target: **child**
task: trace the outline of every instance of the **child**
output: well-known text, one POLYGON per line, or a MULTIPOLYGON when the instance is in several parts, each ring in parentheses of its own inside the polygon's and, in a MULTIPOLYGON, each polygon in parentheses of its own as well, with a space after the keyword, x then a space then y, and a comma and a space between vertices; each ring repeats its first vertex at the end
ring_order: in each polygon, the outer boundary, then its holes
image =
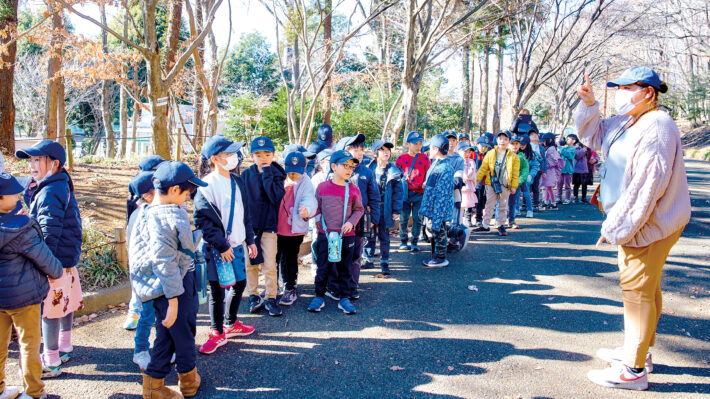
POLYGON ((380 195, 380 206, 379 219, 375 221, 375 233, 365 248, 365 255, 371 261, 374 257, 377 238, 380 243, 380 264, 382 275, 390 275, 389 263, 390 243, 389 229, 394 226, 394 220, 398 218, 402 208, 403 197, 403 187, 401 181, 402 173, 396 165, 390 161, 391 151, 395 146, 391 143, 380 140, 376 140, 371 147, 376 156, 369 166, 377 182, 380 195))
MULTIPOLYGON (((132 293, 126 318, 122 327, 127 330, 135 330, 137 327, 139 316, 142 310, 141 303, 137 298, 134 293, 132 293)), ((140 171, 142 172, 154 172, 157 168, 165 159, 158 155, 148 155, 140 160, 138 166, 140 171)), ((141 194, 136 193, 134 184, 129 183, 129 198, 127 201, 126 221, 128 224, 132 214, 137 208, 137 204, 141 198, 141 194)), ((148 182, 152 192, 152 173, 148 182)), ((127 237, 131 232, 127 229, 127 237)), ((142 181, 145 182, 145 178, 147 174, 142 181)), ((150 199, 152 200, 152 193, 150 199)))
MULTIPOLYGON (((477 201, 475 211, 475 227, 477 228, 482 226, 483 214, 487 200, 485 187, 482 181, 478 181, 476 191, 477 201)), ((482 134, 477 140, 477 150, 474 155, 474 159, 477 171, 480 168, 486 153, 493 147, 492 142, 486 134, 482 134)), ((470 209, 468 219, 470 220, 473 215, 473 209, 470 209)), ((472 226, 474 224, 469 222, 472 226)))
POLYGON ((282 315, 282 311, 276 300, 278 288, 278 273, 276 261, 277 247, 278 211, 285 193, 284 184, 286 173, 280 165, 273 161, 275 148, 273 142, 268 137, 257 137, 251 143, 250 149, 254 164, 244 171, 242 176, 247 188, 247 199, 258 252, 256 258, 248 259, 246 289, 249 296, 249 309, 251 313, 258 313, 264 306, 269 314, 274 317, 282 315), (258 293, 258 282, 260 272, 264 275, 265 285, 264 300, 258 293))
POLYGON ((510 150, 517 155, 519 159, 520 169, 518 181, 518 186, 520 189, 513 193, 511 195, 508 202, 508 227, 514 229, 520 229, 519 225, 515 223, 516 211, 516 205, 520 196, 520 192, 524 190, 525 183, 527 182, 529 171, 529 165, 527 159, 524 154, 520 152, 522 137, 519 135, 514 135, 510 145, 510 150))
MULTIPOLYGON (((316 160, 318 163, 318 167, 319 171, 312 178, 311 182, 315 192, 320 184, 330 178, 331 173, 330 170, 330 157, 334 151, 330 149, 326 149, 318 153, 316 160)), ((309 223, 311 234, 311 270, 314 277, 317 271, 317 260, 316 243, 318 231, 316 225, 316 221, 314 218, 310 218, 309 223)))
POLYGON ((535 175, 529 188, 532 194, 532 211, 539 212, 541 179, 547 173, 547 166, 545 154, 545 147, 540 144, 540 137, 538 131, 531 131, 529 134, 530 146, 533 152, 535 158, 539 163, 538 173, 535 175))
POLYGON ((281 276, 285 286, 285 290, 279 302, 280 305, 292 305, 297 299, 298 256, 305 234, 308 230, 308 219, 317 212, 317 206, 314 189, 310 179, 305 172, 307 164, 306 157, 300 152, 296 151, 290 153, 285 157, 284 164, 287 175, 285 182, 285 194, 279 208, 278 227, 278 248, 277 259, 281 276))
POLYGON ((486 188, 487 201, 482 226, 473 231, 490 231, 489 225, 497 202, 499 207, 498 218, 498 231, 501 236, 506 236, 507 234, 504 224, 508 215, 508 202, 510 194, 515 194, 519 184, 520 160, 518 156, 508 148, 511 137, 510 131, 500 131, 497 138, 498 145, 491 151, 487 153, 477 173, 477 180, 482 181, 486 188))
POLYGON ((543 137, 543 144, 545 148, 545 162, 547 166, 547 172, 543 174, 540 184, 543 188, 544 194, 542 207, 554 210, 558 209, 555 201, 554 188, 558 183, 561 178, 561 170, 564 165, 564 162, 557 151, 554 133, 546 133, 543 137))
MULTIPOLYGON (((317 135, 317 140, 307 147, 307 151, 315 156, 313 158, 309 158, 308 165, 308 171, 309 177, 311 176, 317 161, 317 157, 316 156, 325 150, 333 151, 333 145, 332 141, 333 137, 333 132, 331 126, 328 124, 323 124, 318 128, 317 135)), ((329 170, 326 167, 326 172, 329 170)))
POLYGON ((194 254, 196 248, 187 213, 180 207, 198 187, 206 187, 206 183, 197 178, 185 163, 172 161, 162 163, 154 173, 153 181, 155 194, 151 205, 145 208, 135 223, 130 239, 129 253, 131 281, 132 287, 141 301, 146 302, 152 300, 156 318, 156 334, 151 359, 143 375, 143 398, 178 398, 180 394, 165 386, 164 380, 171 370, 171 356, 174 351, 179 377, 179 388, 183 396, 190 397, 197 395, 201 380, 196 368, 195 337, 198 306, 195 283, 194 260, 190 254, 194 254))
POLYGON ((561 141, 560 145, 566 144, 568 145, 562 147, 559 151, 560 156, 564 161, 564 165, 561 171, 561 178, 558 183, 557 196, 558 194, 558 203, 569 204, 571 201, 571 189, 572 177, 574 170, 574 162, 576 153, 576 149, 572 145, 568 144, 573 141, 568 139, 567 142, 561 141), (564 203, 562 200, 563 185, 565 190, 565 198, 564 203))
POLYGON ((210 289, 209 298, 209 309, 211 325, 207 341, 198 350, 203 354, 211 354, 227 343, 226 339, 253 334, 254 327, 240 323, 237 319, 237 313, 246 284, 246 251, 251 259, 257 255, 250 215, 250 205, 245 199, 247 195, 245 185, 241 178, 232 172, 241 163, 238 154, 243 144, 232 141, 221 135, 209 137, 201 149, 202 163, 200 175, 207 186, 199 188, 194 199, 194 219, 197 229, 202 231, 206 264, 206 274, 210 289), (217 269, 217 262, 232 266, 235 277, 234 284, 227 287, 220 285, 217 269))
POLYGON ((395 164, 403 173, 402 181, 403 183, 403 204, 401 216, 399 223, 400 237, 401 243, 398 250, 417 252, 420 250, 418 243, 419 238, 422 231, 421 226, 420 208, 424 190, 424 183, 427 172, 431 164, 429 159, 426 154, 421 153, 422 147, 423 135, 415 130, 407 134, 406 139, 407 152, 399 156, 395 164), (412 220, 411 241, 409 237, 409 224, 410 214, 412 220))
POLYGON ((421 215, 427 218, 427 227, 431 242, 431 259, 423 261, 424 266, 435 268, 448 266, 449 262, 446 258, 447 248, 447 231, 446 222, 452 219, 454 211, 454 199, 452 194, 454 190, 454 171, 447 156, 449 148, 449 140, 440 134, 434 136, 430 141, 430 153, 434 161, 426 176, 426 185, 420 211, 421 215))
MULTIPOLYGON (((462 195, 462 199, 461 208, 467 210, 465 211, 472 210, 477 204, 476 187, 477 183, 476 179, 477 169, 476 161, 473 157, 475 152, 473 148, 467 142, 461 142, 467 146, 459 145, 459 154, 464 160, 465 164, 463 174, 463 178, 464 186, 461 191, 462 195)), ((463 221, 466 222, 467 227, 471 227, 470 218, 471 214, 469 214, 468 218, 463 221)))
POLYGON ((43 309, 42 329, 44 346, 43 355, 43 377, 47 378, 61 375, 61 363, 68 361, 72 351, 71 336, 74 312, 83 306, 81 286, 76 268, 81 253, 82 237, 82 230, 80 214, 74 194, 73 182, 63 165, 66 158, 64 149, 59 143, 49 140, 44 140, 27 149, 15 152, 18 158, 30 160, 31 174, 37 184, 29 199, 30 216, 39 222, 46 243, 54 255, 62 264, 64 272, 60 278, 51 280, 49 293, 45 299, 43 309))
POLYGON ((450 163, 455 172, 464 170, 464 162, 462 157, 456 152, 456 148, 458 144, 457 134, 453 131, 446 131, 445 136, 449 142, 449 148, 447 156, 450 160, 450 163))
POLYGON ((319 185, 316 191, 316 198, 318 205, 316 216, 316 222, 318 230, 318 237, 316 243, 318 269, 315 280, 315 297, 307 308, 309 312, 320 312, 325 305, 325 295, 328 283, 332 279, 334 290, 333 294, 340 298, 338 308, 347 314, 353 314, 357 311, 349 299, 355 289, 350 275, 355 243, 355 227, 364 213, 360 192, 357 185, 348 181, 359 162, 347 150, 338 150, 331 155, 331 163, 332 179, 325 181, 319 185), (340 239, 340 260, 336 262, 329 261, 330 243, 331 237, 335 245, 340 239))
POLYGON ((574 203, 579 203, 579 192, 580 184, 582 187, 582 196, 586 201, 587 191, 587 175, 589 171, 588 166, 587 152, 586 150, 575 134, 568 134, 567 139, 568 145, 572 146, 576 151, 574 164, 573 183, 574 203))
POLYGON ((5 385, 4 377, 9 341, 13 324, 18 334, 20 346, 20 363, 25 390, 23 397, 46 398, 44 385, 40 379, 42 372, 42 364, 40 358, 40 332, 41 304, 50 289, 47 277, 55 279, 60 278, 63 273, 62 264, 52 253, 44 241, 38 223, 27 216, 16 214, 17 206, 24 188, 12 175, 0 171, 0 398, 14 398, 20 393, 18 388, 5 385))
MULTIPOLYGON (((155 312, 153 308, 152 301, 147 301, 145 304, 141 302, 135 292, 132 289, 131 301, 129 307, 129 315, 123 328, 136 330, 134 341, 134 349, 133 362, 139 366, 140 370, 145 370, 150 362, 150 355, 149 351, 150 347, 149 338, 152 327, 155 321, 155 312), (127 328, 126 324, 133 319, 130 313, 137 310, 134 328, 127 328)), ((130 238, 137 219, 141 218, 145 209, 152 201, 154 197, 153 178, 153 171, 144 171, 135 176, 129 183, 129 191, 138 198, 135 204, 136 208, 129 217, 129 219, 126 230, 127 243, 127 247, 130 248, 131 242, 130 238)))
POLYGON ((513 133, 521 134, 531 134, 533 131, 536 132, 538 131, 537 127, 534 121, 532 121, 532 117, 529 110, 525 109, 521 109, 518 116, 509 130, 513 133))
MULTIPOLYGON (((591 148, 584 146, 587 155, 588 165, 588 172, 586 176, 586 179, 583 184, 585 184, 588 186, 594 184, 594 174, 596 166, 599 160, 599 157, 596 151, 593 151, 591 148)), ((583 203, 588 203, 586 196, 584 194, 584 185, 583 187, 583 195, 581 201, 583 203)))
MULTIPOLYGON (((521 211, 525 210, 526 214, 526 218, 530 218, 534 217, 532 199, 530 191, 533 183, 537 178, 540 172, 540 166, 541 158, 531 148, 529 136, 523 135, 521 138, 521 147, 518 155, 521 157, 521 165, 523 156, 529 165, 529 173, 526 180, 521 185, 522 197, 526 204, 520 206, 521 211)), ((516 195, 516 207, 520 202, 520 195, 516 195)))

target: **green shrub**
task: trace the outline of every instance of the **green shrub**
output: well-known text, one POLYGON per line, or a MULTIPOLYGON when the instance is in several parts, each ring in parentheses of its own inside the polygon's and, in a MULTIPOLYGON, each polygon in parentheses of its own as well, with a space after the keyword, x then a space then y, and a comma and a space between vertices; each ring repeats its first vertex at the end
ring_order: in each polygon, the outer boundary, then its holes
POLYGON ((110 244, 103 245, 113 240, 94 228, 94 222, 88 218, 83 218, 83 235, 82 252, 80 260, 77 266, 83 289, 89 291, 103 288, 112 287, 123 280, 127 277, 127 273, 119 263, 114 246, 110 244))

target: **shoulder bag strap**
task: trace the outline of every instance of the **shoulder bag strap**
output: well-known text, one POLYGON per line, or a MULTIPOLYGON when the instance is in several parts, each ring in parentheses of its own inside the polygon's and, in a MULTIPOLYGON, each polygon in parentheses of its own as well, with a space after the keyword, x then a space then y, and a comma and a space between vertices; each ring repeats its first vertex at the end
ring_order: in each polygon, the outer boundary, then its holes
POLYGON ((230 176, 231 188, 231 200, 229 218, 228 224, 226 232, 226 237, 228 241, 232 231, 235 204, 236 184, 235 180, 230 176))
POLYGON ((414 158, 411 165, 407 172, 405 176, 405 179, 408 180, 411 173, 415 166, 417 161, 420 154, 421 153, 417 153, 414 158))

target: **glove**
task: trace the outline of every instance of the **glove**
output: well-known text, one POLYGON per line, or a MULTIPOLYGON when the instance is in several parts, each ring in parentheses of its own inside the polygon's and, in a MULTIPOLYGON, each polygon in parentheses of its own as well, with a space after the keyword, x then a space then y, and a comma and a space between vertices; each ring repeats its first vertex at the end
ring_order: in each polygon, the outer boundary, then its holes
POLYGON ((532 181, 532 176, 530 175, 528 175, 527 180, 527 184, 530 184, 532 181))

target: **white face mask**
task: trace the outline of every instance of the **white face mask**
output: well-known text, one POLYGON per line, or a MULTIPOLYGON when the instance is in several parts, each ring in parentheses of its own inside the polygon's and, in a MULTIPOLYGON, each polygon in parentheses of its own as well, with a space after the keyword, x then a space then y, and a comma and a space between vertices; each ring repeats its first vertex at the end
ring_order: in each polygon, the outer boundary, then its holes
MULTIPOLYGON (((44 177, 41 178, 40 181, 43 181, 47 179, 53 175, 54 174, 53 169, 54 171, 54 162, 56 161, 52 161, 51 166, 50 164, 49 168, 44 177)), ((58 165, 58 162, 57 163, 58 165)))
POLYGON ((615 108, 618 114, 622 115, 626 114, 635 108, 639 104, 643 101, 643 99, 636 103, 632 103, 632 98, 635 94, 639 92, 640 90, 633 91, 629 90, 625 90, 619 89, 615 95, 615 108))
POLYGON ((239 165, 240 161, 238 154, 235 153, 224 159, 226 161, 226 165, 223 167, 227 170, 230 171, 234 169, 239 165))

